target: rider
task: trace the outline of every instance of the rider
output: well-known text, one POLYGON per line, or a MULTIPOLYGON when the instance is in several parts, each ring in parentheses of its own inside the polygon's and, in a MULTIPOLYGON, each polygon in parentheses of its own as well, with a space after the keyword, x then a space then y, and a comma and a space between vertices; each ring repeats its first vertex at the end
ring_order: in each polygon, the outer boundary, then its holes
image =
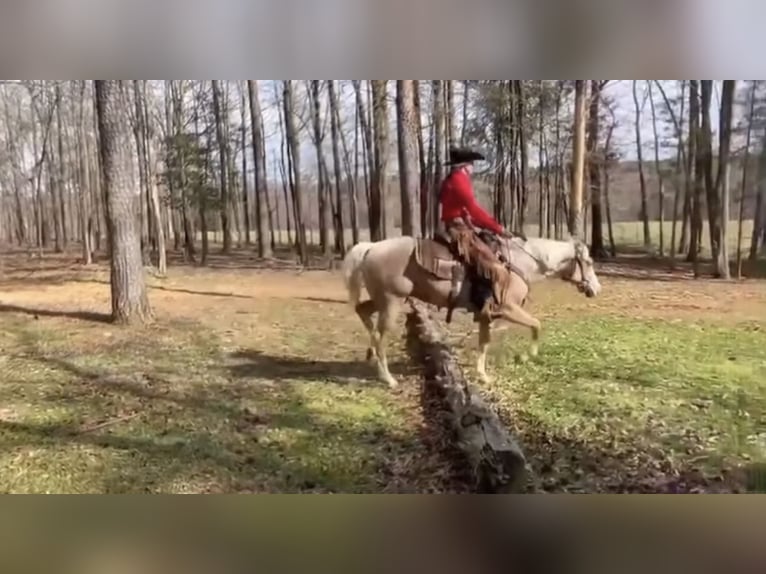
MULTIPOLYGON (((482 161, 486 158, 481 153, 467 149, 452 148, 447 166, 451 166, 451 170, 442 183, 439 195, 442 210, 441 217, 447 232, 457 247, 458 254, 469 269, 473 270, 471 301, 479 309, 481 314, 487 315, 491 313, 492 305, 490 299, 494 296, 495 305, 502 301, 504 291, 510 286, 511 275, 495 253, 476 233, 482 229, 503 237, 513 237, 513 234, 507 231, 477 203, 471 180, 474 161, 482 161)), ((450 321, 462 284, 462 269, 458 267, 453 275, 446 322, 450 321)))

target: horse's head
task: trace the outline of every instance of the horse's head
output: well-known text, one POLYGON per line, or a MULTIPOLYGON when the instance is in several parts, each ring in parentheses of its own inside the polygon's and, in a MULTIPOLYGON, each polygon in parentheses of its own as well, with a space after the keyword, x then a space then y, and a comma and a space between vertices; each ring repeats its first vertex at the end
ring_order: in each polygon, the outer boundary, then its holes
POLYGON ((594 261, 590 255, 588 247, 581 240, 572 240, 574 251, 574 256, 565 274, 561 277, 577 285, 578 290, 590 298, 597 296, 601 290, 601 284, 595 272, 594 261))

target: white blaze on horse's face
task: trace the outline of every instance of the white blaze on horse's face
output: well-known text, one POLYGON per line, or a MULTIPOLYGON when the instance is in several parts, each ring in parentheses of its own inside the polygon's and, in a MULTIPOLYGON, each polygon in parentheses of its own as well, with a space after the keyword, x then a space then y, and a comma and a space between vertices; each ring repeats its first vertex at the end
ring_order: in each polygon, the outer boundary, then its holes
POLYGON ((578 282, 578 289, 590 298, 595 297, 601 292, 601 284, 595 272, 594 263, 585 244, 580 242, 575 242, 575 270, 572 279, 578 282))

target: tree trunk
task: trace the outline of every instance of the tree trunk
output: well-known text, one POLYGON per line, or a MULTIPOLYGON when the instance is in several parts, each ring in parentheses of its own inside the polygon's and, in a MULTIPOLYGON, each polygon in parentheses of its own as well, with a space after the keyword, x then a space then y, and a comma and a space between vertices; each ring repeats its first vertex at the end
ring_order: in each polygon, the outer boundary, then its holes
POLYGON ((417 80, 413 80, 413 98, 415 129, 417 140, 419 162, 420 168, 419 183, 420 227, 422 236, 428 236, 430 232, 429 225, 430 202, 433 194, 430 193, 429 177, 425 144, 424 145, 422 122, 421 116, 422 110, 420 96, 420 82, 417 80))
POLYGON ((592 230, 591 246, 590 250, 592 257, 599 259, 606 258, 608 254, 604 246, 603 231, 602 206, 601 202, 602 194, 601 176, 606 157, 602 161, 599 148, 600 128, 600 108, 602 84, 600 80, 591 80, 590 108, 588 126, 587 145, 589 158, 588 162, 591 204, 592 230))
MULTIPOLYGON (((179 156, 178 160, 179 164, 181 192, 180 202, 181 206, 182 223, 184 232, 184 245, 185 257, 194 262, 196 255, 196 251, 193 231, 189 211, 189 207, 186 172, 186 159, 183 145, 179 146, 179 156)), ((177 86, 173 80, 171 80, 171 88, 173 95, 172 102, 173 106, 173 121, 174 125, 173 130, 174 136, 178 138, 183 138, 184 132, 183 126, 184 122, 184 98, 181 92, 181 86, 177 86)))
POLYGON ((463 80, 463 89, 462 112, 461 134, 460 139, 460 146, 463 147, 466 145, 466 141, 468 122, 468 117, 470 89, 470 80, 463 80))
MULTIPOLYGON (((443 167, 444 163, 445 121, 444 98, 444 87, 443 80, 432 80, 433 118, 434 131, 433 138, 433 147, 434 151, 433 166, 432 195, 435 195, 439 189, 444 177, 443 167)), ((440 215, 440 204, 435 197, 432 203, 432 216, 431 227, 432 231, 436 231, 439 227, 440 215)))
POLYGON ((261 125, 262 117, 258 85, 258 80, 247 80, 251 125, 255 191, 255 204, 256 236, 258 247, 258 256, 262 258, 268 258, 272 257, 271 245, 266 241, 265 230, 267 223, 267 214, 265 209, 267 202, 265 152, 264 138, 261 125))
POLYGON ((416 237, 420 235, 420 230, 416 228, 417 220, 414 216, 414 207, 417 202, 418 181, 417 176, 417 151, 415 133, 415 116, 413 84, 412 80, 397 80, 397 91, 396 98, 400 186, 402 231, 403 235, 416 237))
POLYGON ((749 97, 749 110, 747 118, 746 143, 744 153, 742 179, 739 202, 738 227, 736 257, 737 278, 742 279, 742 265, 743 259, 742 254, 743 232, 743 228, 745 212, 746 193, 748 181, 750 158, 750 152, 752 141, 752 131, 755 114, 756 90, 758 84, 756 80, 750 80, 753 82, 749 97))
POLYGON ((582 207, 585 152, 586 98, 586 80, 575 80, 575 107, 573 149, 572 154, 573 162, 569 219, 569 231, 573 238, 582 239, 583 217, 582 207))
POLYGON ((659 135, 657 129, 656 109, 651 81, 648 82, 649 92, 649 98, 652 117, 652 124, 654 141, 655 163, 655 167, 658 179, 658 210, 659 232, 659 257, 663 258, 665 253, 664 232, 664 207, 665 199, 664 176, 662 170, 660 159, 659 143, 659 135))
POLYGON ((712 80, 700 80, 701 102, 701 133, 702 139, 698 149, 702 158, 702 165, 707 203, 711 252, 713 261, 717 262, 720 252, 720 203, 719 188, 713 176, 712 129, 710 115, 710 109, 712 102, 713 91, 712 80))
POLYGON ((651 245, 651 233, 649 221, 648 202, 643 160, 643 146, 640 127, 641 123, 641 106, 638 99, 637 84, 638 80, 634 80, 632 93, 635 107, 635 124, 634 126, 636 138, 637 159, 638 163, 640 187, 641 199, 641 216, 643 224, 644 246, 647 250, 651 245))
POLYGON ((518 231, 523 232, 525 227, 528 202, 528 144, 526 134, 527 130, 526 119, 526 110, 525 93, 523 80, 514 80, 516 91, 515 96, 516 110, 516 117, 518 129, 518 138, 520 157, 518 188, 518 223, 517 227, 518 231))
POLYGON ((350 211, 352 230, 352 241, 355 246, 359 242, 358 213, 356 183, 353 179, 345 138, 341 126, 335 80, 328 80, 328 95, 331 119, 331 131, 336 189, 336 200, 338 207, 338 226, 340 234, 338 246, 341 256, 345 256, 346 248, 345 227, 343 213, 343 205, 341 189, 342 175, 340 150, 339 143, 343 148, 343 162, 345 166, 345 177, 350 206, 350 211))
MULTIPOLYGON (((250 206, 250 193, 248 179, 247 144, 247 117, 248 109, 246 89, 239 83, 240 93, 240 126, 242 162, 242 196, 244 217, 245 237, 245 244, 249 247, 252 243, 251 233, 252 229, 250 206)), ((263 233, 260 238, 263 239, 263 233)))
MULTIPOLYGON (((761 152, 759 156, 757 172, 757 192, 754 216, 753 232, 751 238, 749 254, 749 261, 754 262, 757 260, 763 239, 763 234, 766 227, 766 215, 765 211, 766 203, 766 146, 762 146, 761 152)), ((766 140, 766 132, 764 130, 763 139, 766 140)))
POLYGON ((58 204, 53 207, 58 212, 61 224, 61 245, 62 249, 66 249, 68 243, 67 220, 67 211, 65 205, 66 187, 67 177, 63 141, 63 131, 64 127, 61 118, 61 109, 63 105, 60 81, 56 81, 55 85, 56 99, 56 117, 57 147, 58 171, 57 176, 58 204))
POLYGON ((386 89, 388 80, 371 80, 373 99, 374 147, 374 169, 372 173, 371 200, 371 227, 370 232, 372 241, 384 240, 387 234, 386 223, 387 194, 386 189, 386 177, 388 141, 388 127, 387 96, 386 89))
POLYGON ((148 135, 151 131, 150 127, 151 117, 148 111, 148 103, 146 97, 146 80, 141 80, 142 87, 140 91, 141 107, 141 121, 143 129, 146 135, 146 149, 147 179, 150 193, 154 232, 156 237, 158 264, 158 273, 163 276, 167 274, 166 237, 162 219, 162 210, 157 178, 157 172, 152 151, 152 142, 148 135))
POLYGON ((298 133, 295 125, 294 106, 294 98, 291 80, 283 80, 283 99, 286 137, 292 166, 292 190, 299 255, 302 265, 307 266, 309 262, 306 238, 306 230, 303 218, 303 203, 300 168, 300 143, 298 139, 298 133))
POLYGON ((222 253, 227 254, 231 253, 232 239, 229 216, 231 210, 230 203, 230 193, 228 171, 228 147, 224 135, 223 123, 224 119, 222 113, 221 92, 218 80, 212 80, 213 102, 213 108, 215 120, 215 129, 216 137, 219 149, 220 166, 220 211, 221 227, 223 238, 222 253))
POLYGON ((728 237, 728 227, 730 216, 730 153, 732 129, 732 121, 736 80, 723 80, 719 128, 719 161, 715 195, 720 199, 718 221, 718 239, 719 247, 716 260, 716 276, 726 279, 731 279, 729 260, 728 237))
POLYGON ((554 206, 554 235, 557 240, 563 239, 563 228, 562 221, 565 216, 562 207, 562 201, 565 195, 563 174, 564 164, 561 142, 561 104, 563 92, 563 85, 561 80, 559 80, 556 98, 555 111, 555 162, 556 168, 554 182, 554 192, 555 197, 554 206))
POLYGON ((280 135, 280 154, 279 171, 282 183, 283 198, 286 215, 287 244, 297 246, 298 244, 298 233, 296 228, 295 242, 293 241, 290 214, 295 217, 295 206, 289 199, 292 192, 292 176, 290 172, 292 165, 288 158, 289 154, 287 148, 287 139, 285 134, 284 121, 284 101, 282 100, 281 106, 283 112, 278 114, 278 123, 280 135))
MULTIPOLYGON (((683 123, 685 115, 686 87, 686 81, 682 80, 681 85, 680 122, 676 131, 676 136, 678 140, 677 147, 677 153, 675 175, 675 191, 673 208, 670 253, 671 260, 675 262, 676 254, 676 241, 677 233, 678 213, 682 191, 681 181, 682 172, 684 171, 683 152, 683 123)), ((666 102, 668 109, 672 112, 669 102, 666 102)), ((685 172, 684 179, 688 178, 689 174, 685 172)), ((685 205, 683 217, 685 221, 685 205)))
MULTIPOLYGON (((173 114, 172 89, 170 80, 164 80, 164 104, 165 126, 165 148, 168 149, 174 139, 175 133, 173 118, 173 114)), ((178 251, 181 247, 181 235, 183 227, 183 222, 179 225, 177 222, 177 210, 175 206, 177 202, 177 197, 174 178, 171 177, 167 179, 167 187, 170 200, 168 203, 169 219, 173 218, 174 251, 178 251)))
POLYGON ((695 277, 699 277, 699 254, 701 246, 702 226, 702 200, 705 182, 705 176, 704 137, 700 125, 700 93, 698 80, 690 80, 690 139, 690 145, 689 162, 694 161, 694 189, 692 197, 692 215, 690 229, 690 244, 689 259, 693 264, 695 277))
POLYGON ((613 133, 616 126, 616 120, 613 120, 608 129, 604 147, 603 178, 604 186, 604 198, 606 213, 611 256, 616 258, 617 254, 617 249, 613 230, 613 226, 610 197, 610 163, 611 145, 613 133))
POLYGON ((93 239, 92 235, 93 223, 93 210, 90 198, 91 190, 91 182, 89 165, 90 147, 85 132, 85 100, 86 80, 79 80, 80 86, 79 115, 79 122, 77 134, 77 150, 79 159, 80 179, 80 191, 79 195, 83 250, 83 264, 88 265, 93 264, 93 239))
POLYGON ((545 114, 544 85, 544 81, 540 80, 538 86, 539 93, 538 99, 538 189, 539 196, 538 201, 538 236, 545 237, 546 222, 548 218, 547 214, 548 210, 547 198, 545 192, 545 167, 546 163, 545 152, 545 141, 544 118, 545 114))
POLYGON ((456 137, 455 115, 454 94, 454 80, 444 80, 445 106, 446 134, 445 157, 448 153, 449 149, 457 145, 456 137))
POLYGON ((361 130, 363 146, 365 191, 368 211, 368 224, 371 234, 373 225, 372 220, 372 206, 371 191, 372 185, 370 180, 373 176, 375 170, 373 149, 372 132, 371 127, 367 119, 367 115, 361 90, 361 81, 353 79, 352 83, 355 91, 356 113, 357 124, 361 130))
POLYGON ((125 88, 122 80, 95 80, 95 87, 99 132, 99 146, 104 178, 104 188, 106 199, 108 232, 110 236, 112 313, 113 321, 121 323, 144 322, 153 318, 149 303, 141 255, 139 231, 137 223, 140 194, 140 190, 136 190, 129 174, 130 153, 131 149, 123 99, 125 88))
POLYGON ((309 99, 312 111, 312 118, 313 136, 317 158, 318 183, 317 188, 320 242, 324 257, 328 259, 332 257, 332 245, 329 240, 330 218, 330 207, 327 171, 323 150, 324 137, 321 122, 320 80, 309 80, 309 99))

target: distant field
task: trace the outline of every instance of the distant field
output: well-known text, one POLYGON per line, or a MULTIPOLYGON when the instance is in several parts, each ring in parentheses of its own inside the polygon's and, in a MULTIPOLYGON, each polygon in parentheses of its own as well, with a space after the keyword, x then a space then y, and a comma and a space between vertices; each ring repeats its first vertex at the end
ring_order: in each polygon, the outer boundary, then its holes
MULTIPOLYGON (((643 224, 639 221, 615 223, 613 227, 615 242, 618 246, 634 248, 643 246, 643 224)), ((728 242, 730 252, 733 256, 736 251, 738 228, 738 221, 732 220, 729 227, 728 242)), ((749 248, 753 230, 753 220, 746 220, 743 226, 743 251, 746 252, 749 248)), ((651 244, 656 251, 659 247, 660 241, 660 226, 658 221, 650 222, 651 244)), ((672 222, 665 222, 663 226, 665 248, 668 253, 672 235, 672 222)), ((708 254, 709 232, 709 226, 705 222, 703 236, 703 255, 708 254)), ((307 230, 307 241, 313 245, 319 244, 319 232, 315 230, 307 230)), ((287 244, 290 237, 294 237, 294 230, 292 235, 288 235, 287 230, 280 230, 278 234, 278 244, 287 244)), ((528 236, 539 236, 537 224, 525 225, 525 231, 528 236)), ((221 243, 223 235, 219 232, 211 232, 209 235, 211 242, 221 243)), ((369 229, 360 229, 360 240, 365 241, 369 240, 369 229)), ((345 233, 348 246, 352 243, 352 234, 350 230, 345 233)), ((401 231, 397 228, 390 231, 389 236, 400 235, 401 231)), ((677 242, 680 237, 681 227, 680 222, 677 226, 677 242)), ((604 239, 608 242, 608 230, 604 225, 604 239)), ((251 233, 251 240, 254 244, 256 238, 255 233, 251 233)), ((588 242, 591 237, 591 229, 587 228, 588 242)), ((197 234, 197 239, 201 241, 201 234, 197 234)), ((234 241, 236 242, 238 236, 235 232, 234 241)), ((243 233, 241 242, 245 242, 243 233)), ((329 234, 334 239, 334 232, 329 234)))

